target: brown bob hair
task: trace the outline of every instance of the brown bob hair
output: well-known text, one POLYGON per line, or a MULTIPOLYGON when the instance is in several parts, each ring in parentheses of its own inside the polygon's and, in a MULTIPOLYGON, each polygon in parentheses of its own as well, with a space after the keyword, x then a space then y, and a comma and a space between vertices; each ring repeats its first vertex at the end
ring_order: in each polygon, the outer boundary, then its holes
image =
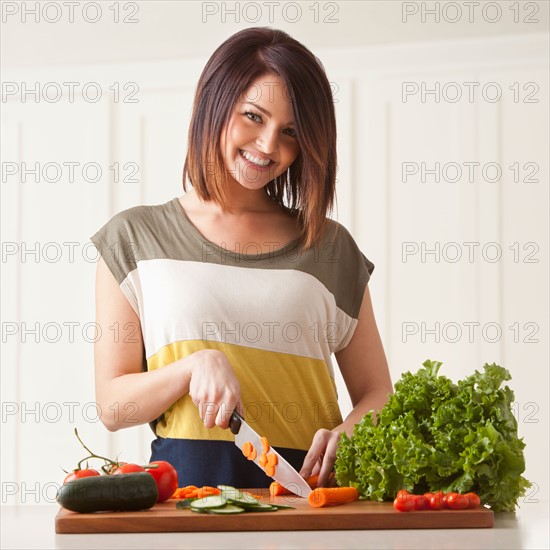
POLYGON ((332 92, 322 63, 311 51, 283 31, 266 27, 251 27, 233 34, 215 50, 203 70, 197 85, 188 137, 188 149, 183 171, 183 190, 188 177, 199 198, 205 201, 215 201, 225 210, 230 210, 227 194, 229 174, 225 165, 220 148, 221 132, 231 116, 235 105, 256 79, 269 74, 276 74, 284 81, 293 110, 294 126, 300 148, 298 156, 290 167, 290 181, 287 181, 287 172, 271 180, 265 187, 267 195, 291 213, 297 214, 301 229, 300 242, 304 250, 318 243, 328 225, 326 216, 331 214, 334 202, 337 160, 336 143, 336 123, 332 92))

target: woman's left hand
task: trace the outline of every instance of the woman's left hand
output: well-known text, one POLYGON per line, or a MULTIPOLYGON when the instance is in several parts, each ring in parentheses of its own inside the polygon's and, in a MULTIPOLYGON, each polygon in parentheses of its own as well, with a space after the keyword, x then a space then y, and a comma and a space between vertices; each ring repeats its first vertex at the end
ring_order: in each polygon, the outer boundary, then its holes
POLYGON ((310 448, 305 458, 299 473, 305 480, 313 475, 319 475, 318 486, 323 487, 327 485, 329 475, 333 468, 336 458, 336 451, 339 441, 341 431, 338 427, 333 430, 319 429, 315 434, 310 448))

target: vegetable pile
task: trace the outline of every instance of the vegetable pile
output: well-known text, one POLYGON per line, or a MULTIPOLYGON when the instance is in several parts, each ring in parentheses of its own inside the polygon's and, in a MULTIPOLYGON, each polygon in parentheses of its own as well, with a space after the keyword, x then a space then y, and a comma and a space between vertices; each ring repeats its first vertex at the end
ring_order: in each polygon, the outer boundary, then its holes
POLYGON ((237 514, 249 512, 273 512, 284 509, 293 509, 293 507, 285 505, 263 503, 257 498, 245 491, 242 491, 233 487, 224 485, 218 485, 219 494, 215 495, 213 494, 199 498, 187 498, 176 503, 176 509, 189 509, 193 512, 199 513, 220 514, 237 514))
POLYGON ((453 510, 474 509, 480 506, 480 501, 479 496, 472 492, 465 494, 455 493, 457 492, 444 493, 440 491, 435 493, 428 492, 422 495, 412 494, 405 490, 399 490, 393 504, 394 507, 397 511, 404 512, 415 510, 439 510, 446 508, 453 510))
MULTIPOLYGON (((261 437, 262 453, 258 461, 259 465, 264 468, 266 475, 273 477, 275 474, 275 468, 278 463, 278 456, 274 453, 269 453, 270 447, 269 443, 266 437, 261 437)), ((254 461, 257 457, 257 450, 251 442, 248 441, 243 444, 242 451, 243 455, 249 460, 254 461)))
POLYGON ((475 492, 483 504, 487 504, 495 511, 514 511, 517 501, 532 484, 521 475, 525 471, 524 442, 517 436, 517 423, 511 408, 514 397, 513 391, 507 386, 500 388, 503 381, 511 379, 509 371, 495 364, 485 364, 483 373, 477 372, 455 384, 446 377, 437 375, 442 362, 426 360, 416 374, 405 373, 395 385, 395 391, 379 413, 376 425, 371 410, 354 428, 351 438, 342 433, 336 456, 335 469, 338 485, 356 487, 362 498, 377 500, 393 500, 400 488, 416 493, 439 491, 463 493, 475 492))
POLYGON ((64 507, 70 510, 82 512, 90 512, 114 510, 126 511, 144 509, 151 507, 157 502, 162 502, 170 498, 178 488, 178 474, 174 467, 166 461, 156 461, 143 465, 121 462, 94 453, 84 444, 75 428, 74 433, 80 443, 89 454, 78 462, 77 468, 67 473, 63 484, 59 489, 57 495, 57 501, 64 507), (104 462, 101 468, 102 474, 96 469, 88 468, 89 459, 98 459, 104 462), (82 468, 85 461, 87 468, 82 468))

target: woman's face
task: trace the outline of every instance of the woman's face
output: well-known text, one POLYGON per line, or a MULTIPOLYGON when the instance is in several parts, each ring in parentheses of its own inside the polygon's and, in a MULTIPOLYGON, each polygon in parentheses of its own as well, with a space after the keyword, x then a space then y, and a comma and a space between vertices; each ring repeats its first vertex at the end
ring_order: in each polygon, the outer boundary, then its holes
POLYGON ((260 189, 275 177, 285 172, 299 154, 300 149, 293 123, 292 105, 283 80, 277 75, 265 75, 255 81, 236 104, 227 126, 227 138, 223 128, 220 145, 226 168, 235 180, 245 187, 252 190, 260 189))

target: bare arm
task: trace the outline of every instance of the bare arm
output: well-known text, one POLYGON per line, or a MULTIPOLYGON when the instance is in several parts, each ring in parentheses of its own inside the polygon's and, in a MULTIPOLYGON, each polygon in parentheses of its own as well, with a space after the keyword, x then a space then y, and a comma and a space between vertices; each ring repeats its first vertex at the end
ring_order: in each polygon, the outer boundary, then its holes
POLYGON ((342 350, 335 355, 352 401, 353 409, 342 424, 333 431, 346 431, 347 435, 351 435, 353 428, 369 410, 380 410, 386 402, 389 394, 393 393, 393 389, 387 361, 375 319, 368 285, 366 285, 358 319, 358 324, 350 343, 342 350))
POLYGON ((103 335, 94 343, 96 401, 101 410, 101 420, 110 432, 150 422, 158 417, 183 395, 189 394, 198 409, 200 417, 208 428, 215 426, 227 429, 231 412, 235 407, 242 413, 242 403, 240 399, 240 385, 226 356, 220 351, 213 349, 202 349, 159 369, 143 372, 143 337, 139 318, 122 292, 117 282, 102 258, 98 263, 96 285, 96 318, 103 335), (116 332, 109 327, 119 327, 116 332))
POLYGON ((196 359, 196 353, 164 367, 150 372, 142 372, 143 352, 142 332, 139 318, 122 292, 118 283, 101 257, 97 265, 96 285, 96 321, 101 329, 101 336, 94 345, 95 381, 96 399, 101 411, 101 420, 110 432, 150 422, 167 410, 174 402, 189 391, 192 364, 196 359), (108 327, 118 327, 117 332, 108 327))
POLYGON ((352 401, 353 409, 343 423, 331 430, 321 429, 316 432, 310 449, 304 460, 300 473, 306 479, 311 475, 319 474, 318 486, 325 486, 336 459, 336 452, 341 431, 351 436, 354 427, 369 410, 377 411, 382 408, 393 391, 388 365, 374 315, 368 284, 365 289, 358 318, 358 323, 352 338, 348 345, 335 355, 352 401))

